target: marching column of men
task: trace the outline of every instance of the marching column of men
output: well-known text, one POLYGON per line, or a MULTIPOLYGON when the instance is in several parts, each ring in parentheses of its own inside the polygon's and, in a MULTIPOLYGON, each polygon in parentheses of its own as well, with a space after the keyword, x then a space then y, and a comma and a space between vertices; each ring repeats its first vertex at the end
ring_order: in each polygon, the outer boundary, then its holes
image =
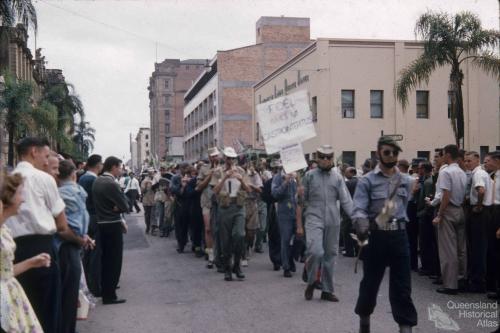
MULTIPOLYGON (((221 154, 216 148, 210 148, 208 164, 198 168, 196 192, 202 192, 200 201, 205 227, 203 237, 209 269, 216 265, 226 281, 232 281, 233 275, 243 280, 242 264, 252 257, 250 249, 262 253, 262 243, 267 241, 270 259, 276 271, 283 269, 283 277, 291 277, 296 270, 294 260, 301 257, 295 245, 304 236, 306 240, 304 281, 308 282, 304 294, 306 300, 311 300, 315 289, 321 289, 321 300, 338 302, 334 291, 335 263, 340 243, 344 245, 344 255, 348 257, 358 256, 363 263, 363 276, 355 309, 360 318, 360 332, 370 332, 370 316, 374 311, 377 295, 386 267, 390 267, 389 298, 394 319, 400 327, 400 332, 409 333, 417 323, 417 313, 411 297, 411 271, 434 278, 434 284, 443 284, 436 292, 452 295, 464 290, 471 292, 493 291, 487 296, 498 300, 500 244, 499 208, 500 204, 500 152, 489 153, 481 166, 478 153, 461 151, 454 144, 436 150, 433 164, 429 161, 415 160, 410 164, 405 160, 398 160, 401 147, 391 136, 382 136, 377 143, 377 160, 367 160, 363 167, 363 176, 356 177, 358 171, 353 167, 334 168, 332 146, 324 145, 317 149, 314 162, 305 174, 286 173, 278 160, 272 160, 268 170, 265 163, 239 159, 233 148, 227 146, 221 154), (356 236, 354 243, 351 238, 353 231, 356 236), (345 222, 341 232, 341 219, 345 222), (408 208, 410 200, 413 206, 408 208)), ((186 220, 182 206, 191 207, 185 200, 184 184, 189 182, 189 166, 183 164, 171 182, 171 190, 176 196, 176 233, 179 244, 178 252, 182 252, 187 242, 190 221, 186 220)))

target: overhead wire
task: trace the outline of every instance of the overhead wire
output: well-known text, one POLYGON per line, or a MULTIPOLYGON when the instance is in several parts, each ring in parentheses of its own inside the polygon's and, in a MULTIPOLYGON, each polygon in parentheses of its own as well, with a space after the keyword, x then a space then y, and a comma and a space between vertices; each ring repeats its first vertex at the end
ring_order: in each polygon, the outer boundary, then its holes
POLYGON ((96 19, 82 14, 67 8, 62 7, 51 2, 46 0, 37 0, 47 5, 60 10, 89 21, 96 24, 99 24, 108 28, 120 31, 120 32, 128 34, 136 38, 155 44, 156 46, 160 45, 172 51, 179 53, 179 57, 181 55, 185 56, 189 58, 186 53, 186 52, 175 48, 170 45, 158 41, 144 36, 128 30, 122 28, 96 19))

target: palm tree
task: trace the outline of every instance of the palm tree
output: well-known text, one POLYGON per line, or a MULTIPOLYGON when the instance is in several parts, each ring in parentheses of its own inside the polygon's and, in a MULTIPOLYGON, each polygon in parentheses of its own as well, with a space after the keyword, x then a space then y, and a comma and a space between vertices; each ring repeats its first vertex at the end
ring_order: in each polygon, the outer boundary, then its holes
MULTIPOLYGON (((54 105, 57 109, 57 132, 56 137, 57 145, 57 149, 61 151, 63 141, 69 137, 73 136, 75 129, 75 116, 83 117, 85 115, 83 105, 79 97, 75 92, 74 87, 70 84, 63 82, 60 83, 48 84, 44 90, 44 100, 54 105)), ((71 140, 69 140, 65 145, 67 146, 71 140)))
POLYGON ((47 101, 41 101, 38 106, 33 109, 32 116, 32 122, 31 127, 34 133, 39 136, 44 137, 55 139, 57 136, 57 108, 53 105, 47 101))
POLYGON ((470 12, 462 12, 453 16, 448 14, 429 11, 421 16, 417 21, 415 31, 416 37, 421 37, 424 42, 424 52, 400 72, 400 77, 395 86, 395 96, 405 110, 408 104, 408 93, 422 83, 428 83, 432 72, 441 66, 451 66, 450 79, 451 107, 451 122, 457 146, 462 146, 464 135, 464 117, 462 91, 463 73, 460 66, 466 61, 492 75, 496 76, 500 81, 500 59, 495 48, 500 45, 500 32, 496 30, 488 30, 482 29, 480 20, 476 15, 470 12))
POLYGON ((33 88, 30 82, 20 80, 16 81, 11 74, 6 73, 4 74, 5 82, 5 90, 3 93, 3 97, 0 101, 0 110, 6 109, 7 110, 5 122, 8 136, 8 165, 13 166, 14 160, 14 145, 17 139, 28 133, 30 129, 31 118, 32 114, 32 99, 31 99, 33 88))
POLYGON ((73 137, 73 142, 76 144, 77 152, 80 158, 85 159, 87 158, 90 152, 94 149, 95 135, 95 129, 91 127, 89 122, 85 121, 84 117, 81 117, 75 128, 75 133, 73 137))
POLYGON ((25 27, 32 26, 36 34, 37 30, 37 17, 35 8, 31 0, 0 0, 0 20, 1 25, 8 26, 13 26, 17 23, 22 23, 25 27))

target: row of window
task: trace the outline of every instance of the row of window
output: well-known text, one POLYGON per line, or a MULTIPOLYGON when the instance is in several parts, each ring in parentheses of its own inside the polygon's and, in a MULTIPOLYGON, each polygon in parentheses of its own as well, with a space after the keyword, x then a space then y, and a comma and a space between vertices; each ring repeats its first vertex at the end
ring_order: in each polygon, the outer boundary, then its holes
MULTIPOLYGON (((355 118, 355 90, 341 90, 341 102, 342 118, 355 118)), ((370 118, 384 118, 384 113, 383 103, 384 97, 384 90, 370 90, 370 118)), ((416 119, 429 119, 429 91, 423 90, 418 90, 416 93, 416 119)), ((451 102, 451 91, 448 94, 448 118, 450 118, 451 102)), ((314 115, 315 105, 315 101, 313 96, 312 106, 314 115)))
POLYGON ((194 131, 199 127, 211 120, 216 116, 217 110, 216 93, 215 91, 211 94, 204 100, 184 119, 184 126, 186 133, 190 133, 194 131))
POLYGON ((196 159, 200 158, 203 153, 207 151, 209 147, 216 146, 217 136, 217 128, 215 123, 203 131, 186 141, 184 143, 185 159, 196 159))

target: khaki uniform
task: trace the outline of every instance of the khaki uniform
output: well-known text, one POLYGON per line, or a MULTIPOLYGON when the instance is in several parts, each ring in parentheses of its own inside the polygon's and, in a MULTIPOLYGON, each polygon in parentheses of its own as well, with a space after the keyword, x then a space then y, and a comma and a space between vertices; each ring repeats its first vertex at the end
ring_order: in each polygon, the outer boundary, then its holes
MULTIPOLYGON (((230 268, 231 262, 231 258, 234 254, 234 264, 238 266, 244 251, 245 223, 245 204, 247 193, 243 189, 239 180, 235 178, 228 178, 224 183, 221 190, 217 196, 218 213, 217 216, 219 227, 221 246, 221 258, 226 271, 230 268)), ((225 167, 220 167, 215 170, 213 176, 214 183, 219 184, 226 175, 225 167)), ((243 181, 248 183, 248 178, 245 171, 241 167, 233 166, 232 170, 239 173, 243 177, 243 181)))

